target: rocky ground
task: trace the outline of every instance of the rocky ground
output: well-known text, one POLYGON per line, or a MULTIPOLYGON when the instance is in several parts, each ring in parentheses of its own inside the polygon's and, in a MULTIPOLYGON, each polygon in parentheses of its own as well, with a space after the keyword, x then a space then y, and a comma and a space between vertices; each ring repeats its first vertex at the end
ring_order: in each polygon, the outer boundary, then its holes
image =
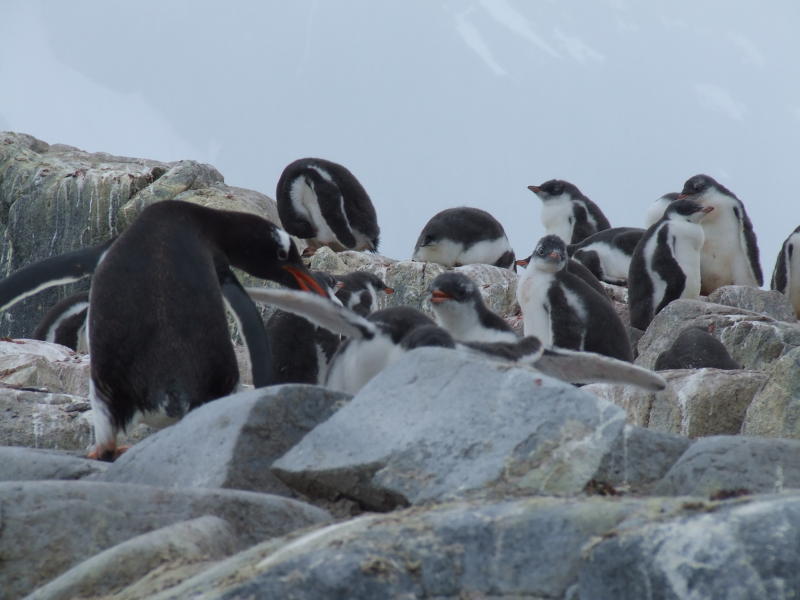
MULTIPOLYGON (((419 349, 386 370, 353 397, 312 386, 290 385, 241 392, 199 408, 175 425, 155 433, 141 425, 128 433, 132 448, 112 465, 82 458, 91 443, 91 410, 87 399, 88 357, 49 343, 15 339, 0 344, 0 598, 65 598, 531 598, 597 599, 690 598, 796 598, 800 585, 800 327, 782 295, 761 290, 725 287, 706 299, 676 301, 659 314, 639 340, 637 363, 650 367, 684 327, 697 324, 712 332, 744 368, 737 370, 693 369, 662 372, 670 386, 659 394, 602 383, 577 388, 528 370, 445 349, 419 349)), ((190 163, 167 164, 84 153, 17 134, 0 134, 0 194, 5 272, 54 252, 64 252, 122 229, 147 202, 174 197, 254 211, 274 218, 274 205, 263 195, 226 186, 212 167, 190 163), (35 214, 54 211, 36 225, 35 214)), ((364 254, 321 250, 311 266, 336 272, 371 269, 397 291, 382 301, 424 307, 424 290, 442 267, 364 254)), ((490 307, 515 322, 514 273, 477 264, 460 268, 479 281, 490 307)), ((5 334, 18 339, 34 328, 38 313, 54 302, 37 299, 4 318, 5 334)), ((624 314, 625 289, 608 287, 624 314)))

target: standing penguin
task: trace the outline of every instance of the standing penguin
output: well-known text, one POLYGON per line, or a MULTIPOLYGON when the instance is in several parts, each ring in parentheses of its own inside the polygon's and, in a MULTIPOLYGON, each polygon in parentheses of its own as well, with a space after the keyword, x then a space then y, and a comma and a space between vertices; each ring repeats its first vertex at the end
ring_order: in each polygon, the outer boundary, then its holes
POLYGON ((481 209, 466 207, 459 207, 444 210, 433 216, 424 227, 417 240, 412 257, 414 261, 432 262, 451 267, 477 263, 488 264, 504 268, 515 269, 515 256, 502 225, 489 213, 481 209))
POLYGON ((627 227, 620 227, 603 230, 592 235, 577 244, 568 245, 568 252, 571 257, 588 268, 597 279, 616 285, 626 285, 630 262, 635 248, 644 233, 644 229, 627 227))
POLYGON ((788 297, 794 308, 796 315, 800 318, 800 225, 785 240, 778 255, 771 279, 771 289, 780 291, 788 297))
POLYGON ((488 343, 501 342, 517 342, 518 338, 509 325, 499 316, 486 307, 477 285, 468 277, 462 273, 451 271, 438 275, 430 285, 431 301, 437 323, 449 332, 455 340, 462 342, 484 342, 488 343))
POLYGON ((675 200, 668 206, 663 217, 646 231, 633 253, 628 278, 628 299, 631 326, 644 330, 660 310, 670 302, 679 298, 698 298, 701 287, 701 256, 704 240, 704 231, 700 223, 715 208, 708 206, 704 207, 692 200, 675 200))
POLYGON ((763 283, 756 236, 743 204, 732 192, 707 175, 696 175, 687 180, 679 198, 692 200, 704 207, 710 207, 714 209, 702 222, 705 239, 703 247, 701 263, 701 294, 706 295, 718 288, 727 285, 742 285, 760 287, 763 283))
POLYGON ((678 199, 679 195, 678 193, 667 193, 662 196, 653 203, 647 210, 645 217, 645 228, 649 227, 657 222, 663 216, 666 209, 672 202, 678 199))
POLYGON ((276 199, 279 216, 286 231, 307 241, 311 253, 321 246, 328 246, 335 251, 352 250, 377 251, 380 233, 374 207, 364 188, 350 171, 340 164, 317 158, 303 158, 290 163, 282 173, 277 184, 276 199))
POLYGON ((538 186, 527 186, 542 202, 541 221, 548 235, 557 235, 568 244, 575 244, 596 232, 610 228, 610 223, 598 206, 587 197, 573 184, 566 181, 553 179, 538 186))
POLYGON ((233 392, 239 382, 238 368, 228 329, 223 302, 223 272, 230 272, 230 266, 238 267, 255 276, 326 296, 325 292, 303 266, 298 253, 288 234, 267 220, 251 214, 211 209, 183 201, 163 201, 145 208, 134 223, 112 244, 93 273, 88 319, 91 360, 90 398, 94 414, 95 448, 90 456, 109 459, 115 455, 117 431, 126 427, 136 415, 164 414, 171 419, 180 418, 190 409, 233 392))
POLYGON ((550 346, 594 352, 629 362, 633 359, 631 344, 627 331, 608 298, 588 286, 583 280, 566 269, 568 259, 566 244, 558 235, 548 235, 539 240, 528 267, 519 280, 516 293, 523 315, 525 335, 538 337, 546 347, 550 346))

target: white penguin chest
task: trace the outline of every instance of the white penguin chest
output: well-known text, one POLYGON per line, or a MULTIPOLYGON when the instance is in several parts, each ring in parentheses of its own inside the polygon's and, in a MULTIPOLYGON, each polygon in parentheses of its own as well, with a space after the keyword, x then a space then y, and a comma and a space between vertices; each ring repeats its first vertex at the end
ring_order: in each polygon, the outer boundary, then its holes
POLYGON ((596 252, 601 265, 602 270, 605 277, 621 280, 627 280, 631 257, 620 249, 605 243, 594 243, 583 248, 584 251, 592 251, 596 252))
POLYGON ((574 226, 574 220, 573 205, 571 200, 565 196, 549 199, 543 203, 541 211, 541 221, 546 231, 547 235, 556 235, 562 239, 567 244, 571 243, 572 234, 574 226))
POLYGON ((402 356, 403 350, 394 344, 386 336, 377 336, 369 340, 351 340, 343 350, 335 355, 330 365, 327 375, 326 386, 332 389, 351 394, 355 394, 371 379, 384 368, 402 356))
POLYGON ((671 246, 673 256, 685 275, 685 283, 681 298, 698 298, 701 288, 701 256, 704 240, 703 228, 699 225, 683 221, 677 221, 669 223, 669 231, 668 242, 671 246))
POLYGON ((705 206, 713 206, 714 210, 703 220, 702 225, 705 237, 702 252, 701 266, 702 288, 706 293, 725 285, 749 285, 758 287, 758 283, 753 272, 742 231, 743 224, 740 217, 735 214, 734 209, 741 213, 742 209, 738 202, 728 196, 716 193, 706 195, 700 203, 705 206))
POLYGON ((787 281, 785 294, 788 296, 794 308, 796 314, 800 315, 800 232, 792 235, 786 243, 787 250, 790 244, 793 248, 791 256, 786 255, 787 281))
POLYGON ((320 210, 317 194, 303 177, 297 179, 292 183, 289 195, 294 211, 312 224, 317 231, 316 237, 309 240, 309 246, 316 247, 320 245, 334 244, 338 244, 339 240, 328 225, 320 210))
POLYGON ((516 295, 522 311, 524 335, 537 337, 545 347, 551 346, 553 339, 550 314, 551 310, 548 294, 550 287, 554 282, 554 275, 550 273, 540 272, 532 264, 521 276, 518 282, 516 295))

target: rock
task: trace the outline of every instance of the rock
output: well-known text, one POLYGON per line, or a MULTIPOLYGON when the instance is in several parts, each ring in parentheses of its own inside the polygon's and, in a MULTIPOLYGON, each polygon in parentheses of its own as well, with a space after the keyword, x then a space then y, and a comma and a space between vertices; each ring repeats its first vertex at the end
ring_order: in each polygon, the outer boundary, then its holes
POLYGON ((21 388, 33 388, 43 391, 88 397, 90 371, 88 355, 76 353, 66 347, 43 341, 26 339, 0 340, 0 383, 21 388))
POLYGON ((606 537, 587 549, 587 556, 580 571, 576 596, 583 600, 640 600, 644 598, 729 600, 734 599, 756 599, 785 600, 796 598, 800 585, 800 563, 797 552, 797 540, 800 536, 800 495, 766 497, 746 503, 731 502, 705 507, 699 504, 700 512, 665 523, 653 523, 626 530, 619 526, 617 535, 606 537))
POLYGON ((747 411, 741 433, 751 435, 800 439, 800 347, 791 350, 771 365, 766 374, 767 380, 763 387, 757 392, 747 411))
POLYGON ((3 517, 3 526, 0 530, 0 577, 5 597, 20 597, 97 553, 139 535, 172 524, 208 515, 219 517, 229 523, 242 548, 299 528, 329 520, 329 515, 324 511, 287 498, 233 490, 168 489, 145 486, 79 481, 37 481, 29 482, 0 483, 0 513, 3 517))
POLYGON ((653 368, 660 353, 667 349, 684 329, 691 326, 697 326, 708 330, 724 344, 730 355, 746 369, 761 370, 793 348, 800 345, 800 324, 777 321, 766 316, 736 308, 697 300, 681 299, 672 302, 657 314, 638 343, 638 356, 635 363, 648 368, 653 368))
POLYGON ((130 586, 170 561, 181 562, 184 577, 199 572, 211 561, 220 560, 238 551, 240 545, 229 523, 215 516, 205 516, 187 521, 180 522, 135 537, 110 548, 77 565, 28 596, 28 600, 69 600, 80 597, 93 597, 109 595, 130 586))
POLYGON ((797 318, 790 300, 783 294, 776 290, 764 290, 749 286, 731 286, 719 287, 708 296, 709 302, 740 308, 752 312, 763 314, 779 321, 796 322, 797 318))
POLYGON ((422 348, 413 351, 375 377, 346 406, 316 428, 273 465, 273 471, 287 484, 313 497, 345 496, 379 511, 492 490, 508 493, 573 494, 583 489, 622 428, 624 419, 622 410, 566 384, 525 368, 492 361, 470 353, 438 348, 422 348))
POLYGON ((269 471, 272 462, 286 452, 314 427, 331 416, 338 408, 349 400, 350 396, 316 386, 295 384, 267 387, 237 394, 208 403, 190 412, 179 422, 154 434, 133 447, 114 462, 101 478, 103 481, 146 484, 167 487, 229 488, 292 495, 291 491, 269 471))
POLYGON ((593 479, 610 484, 616 488, 627 488, 636 493, 645 493, 653 483, 661 479, 693 442, 686 437, 658 432, 631 425, 625 425, 624 429, 603 459, 598 470, 593 479))
POLYGON ((769 439, 739 436, 715 436, 697 440, 678 460, 654 489, 654 493, 662 495, 691 495, 708 496, 720 491, 745 490, 749 493, 766 493, 779 492, 786 488, 800 488, 800 440, 769 439))
POLYGON ((10 447, 2 446, 0 450, 0 481, 23 481, 60 479, 65 480, 81 479, 104 472, 108 468, 108 463, 73 456, 60 452, 20 447, 10 447))
POLYGON ((603 536, 624 520, 650 519, 660 511, 673 514, 680 505, 676 501, 648 502, 637 500, 529 498, 484 504, 460 502, 396 512, 389 515, 366 516, 320 529, 298 537, 261 544, 159 595, 153 600, 170 600, 184 598, 292 598, 296 600, 327 598, 370 600, 378 598, 564 598, 577 580, 583 548, 595 536, 603 536))
POLYGON ((711 435, 740 433, 747 409, 755 395, 767 379, 767 375, 759 371, 707 369, 683 369, 659 372, 668 382, 667 388, 660 392, 650 392, 629 386, 609 384, 593 384, 585 386, 585 390, 624 409, 629 423, 656 431, 675 434, 691 438, 711 435))

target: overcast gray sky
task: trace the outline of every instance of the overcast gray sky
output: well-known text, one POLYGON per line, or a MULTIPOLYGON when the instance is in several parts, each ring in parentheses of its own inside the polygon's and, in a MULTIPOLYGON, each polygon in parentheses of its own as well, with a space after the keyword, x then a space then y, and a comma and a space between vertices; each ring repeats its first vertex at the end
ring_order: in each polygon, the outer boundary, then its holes
POLYGON ((0 129, 30 133, 50 143, 67 143, 87 150, 164 160, 193 159, 214 164, 230 183, 273 195, 282 168, 297 157, 317 156, 343 163, 361 180, 375 204, 382 231, 382 253, 395 258, 409 258, 420 229, 436 211, 464 204, 488 210, 503 224, 518 255, 527 255, 542 234, 539 202, 525 187, 553 178, 569 179, 602 208, 614 226, 641 226, 647 206, 665 192, 679 191, 687 177, 703 172, 716 178, 742 198, 755 226, 767 279, 782 241, 800 222, 800 204, 794 181, 800 157, 800 2, 578 0, 569 2, 537 0, 271 1, 139 0, 135 2, 0 0, 0 129))

